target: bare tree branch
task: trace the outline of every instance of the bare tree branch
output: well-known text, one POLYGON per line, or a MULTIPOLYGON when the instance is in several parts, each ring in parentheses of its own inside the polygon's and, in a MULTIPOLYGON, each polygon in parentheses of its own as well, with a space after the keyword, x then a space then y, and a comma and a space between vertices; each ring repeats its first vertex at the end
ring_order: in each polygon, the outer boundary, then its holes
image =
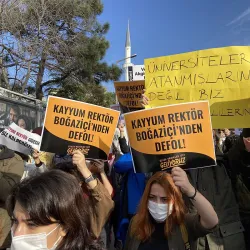
POLYGON ((10 87, 8 76, 8 75, 5 68, 2 67, 3 63, 3 59, 4 58, 0 57, 0 77, 1 77, 3 81, 5 86, 6 86, 7 89, 11 88, 10 87))
POLYGON ((79 82, 94 82, 94 77, 98 61, 103 59, 105 52, 108 47, 108 43, 103 36, 102 25, 97 22, 97 16, 101 14, 103 5, 102 7, 101 1, 91 0, 48 0, 0 0, 0 49, 5 57, 0 62, 0 81, 7 86, 18 84, 19 90, 23 92, 30 86, 35 87, 37 98, 43 98, 43 89, 55 83, 61 82, 69 78, 74 78, 79 82))
POLYGON ((51 80, 49 80, 41 84, 42 87, 44 87, 48 85, 53 83, 57 83, 64 80, 65 79, 69 76, 70 76, 71 73, 68 73, 66 74, 61 77, 56 78, 51 80))
POLYGON ((2 65, 2 67, 7 68, 13 67, 19 64, 17 63, 11 63, 13 64, 8 64, 2 65))
POLYGON ((28 84, 29 78, 30 80, 31 70, 31 60, 28 64, 28 68, 26 76, 24 82, 22 84, 22 94, 24 92, 28 84))

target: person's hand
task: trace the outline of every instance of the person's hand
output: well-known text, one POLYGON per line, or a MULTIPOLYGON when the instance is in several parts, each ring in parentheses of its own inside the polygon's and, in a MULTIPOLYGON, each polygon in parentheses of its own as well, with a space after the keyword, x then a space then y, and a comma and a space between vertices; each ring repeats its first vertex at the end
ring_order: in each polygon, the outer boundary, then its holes
POLYGON ((77 166, 78 170, 82 171, 86 169, 87 169, 85 156, 84 155, 81 151, 77 150, 73 152, 72 163, 77 166))
POLYGON ((39 159, 39 151, 35 149, 34 148, 32 155, 32 156, 35 161, 38 157, 39 159))
POLYGON ((91 173, 95 174, 99 174, 104 173, 104 162, 103 160, 91 159, 90 164, 89 162, 88 167, 91 172, 91 173))
POLYGON ((39 152, 38 150, 34 149, 32 155, 33 158, 35 162, 35 164, 39 164, 41 162, 39 158, 40 153, 39 152))
POLYGON ((180 188, 183 193, 189 197, 193 196, 195 192, 195 188, 193 187, 189 181, 189 180, 185 171, 179 167, 174 167, 171 172, 172 177, 174 182, 176 186, 180 188))
MULTIPOLYGON (((86 164, 86 160, 84 155, 83 153, 85 153, 87 153, 87 152, 83 150, 83 151, 84 152, 82 153, 81 151, 77 150, 73 152, 72 162, 76 165, 78 169, 81 173, 84 178, 86 179, 92 176, 92 174, 88 168, 86 164)), ((93 189, 94 189, 97 184, 97 181, 94 179, 87 183, 88 188, 93 189)))
POLYGON ((145 94, 146 90, 144 88, 143 92, 141 102, 140 100, 142 107, 146 108, 144 107, 149 104, 149 99, 145 94))

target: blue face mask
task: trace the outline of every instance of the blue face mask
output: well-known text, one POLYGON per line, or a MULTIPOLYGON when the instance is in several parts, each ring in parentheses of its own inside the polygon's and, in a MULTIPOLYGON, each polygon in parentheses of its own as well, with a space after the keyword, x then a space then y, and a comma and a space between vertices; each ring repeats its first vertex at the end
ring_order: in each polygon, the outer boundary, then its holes
MULTIPOLYGON (((13 232, 12 235, 12 239, 11 250, 49 250, 49 249, 47 246, 47 237, 57 229, 60 225, 60 224, 55 228, 51 231, 52 232, 46 233, 30 234, 18 236, 13 237, 13 232)), ((53 246, 50 250, 52 250, 56 249, 57 245, 61 238, 61 236, 60 236, 53 246)))

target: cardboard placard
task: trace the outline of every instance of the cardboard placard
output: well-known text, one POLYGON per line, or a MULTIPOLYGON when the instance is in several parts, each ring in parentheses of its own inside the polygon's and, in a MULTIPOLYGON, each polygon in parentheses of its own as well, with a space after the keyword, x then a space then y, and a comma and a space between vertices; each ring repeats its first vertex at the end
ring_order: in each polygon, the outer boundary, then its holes
POLYGON ((86 158, 102 159, 106 160, 111 146, 114 134, 119 118, 120 112, 102 107, 86 103, 52 96, 51 95, 48 99, 46 114, 42 136, 41 149, 43 151, 61 154, 71 154, 76 150, 86 151, 86 158))
POLYGON ((227 47, 203 50, 174 55, 148 59, 145 60, 145 77, 146 95, 150 100, 149 107, 157 107, 172 104, 209 100, 213 128, 222 128, 249 127, 250 121, 250 46, 233 46, 227 47))
POLYGON ((164 170, 177 166, 183 167, 185 169, 198 168, 216 165, 214 146, 208 101, 198 102, 174 105, 134 112, 124 115, 134 163, 135 171, 144 173, 153 172, 164 170))
POLYGON ((116 95, 118 99, 122 113, 126 113, 134 111, 141 110, 142 108, 141 102, 143 91, 145 88, 145 80, 140 80, 142 81, 138 81, 114 82, 114 84, 116 95))
POLYGON ((7 146, 11 150, 19 152, 26 155, 31 155, 34 149, 39 149, 39 147, 41 140, 41 136, 38 135, 21 128, 14 123, 10 125, 0 133, 0 144, 7 146))

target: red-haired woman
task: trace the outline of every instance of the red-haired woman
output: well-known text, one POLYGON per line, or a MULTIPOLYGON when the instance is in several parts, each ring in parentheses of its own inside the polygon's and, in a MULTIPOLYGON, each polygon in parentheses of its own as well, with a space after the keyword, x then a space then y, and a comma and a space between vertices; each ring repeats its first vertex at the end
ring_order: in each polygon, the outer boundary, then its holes
POLYGON ((130 224, 125 246, 125 250, 147 250, 152 249, 163 250, 181 250, 194 249, 196 239, 209 233, 215 228, 218 223, 218 217, 212 206, 207 199, 203 196, 191 185, 185 172, 185 171, 178 167, 172 169, 171 174, 163 172, 158 172, 153 176, 149 180, 146 187, 137 212, 130 224), (186 209, 182 195, 184 194, 191 200, 197 211, 197 214, 189 214, 186 209))

